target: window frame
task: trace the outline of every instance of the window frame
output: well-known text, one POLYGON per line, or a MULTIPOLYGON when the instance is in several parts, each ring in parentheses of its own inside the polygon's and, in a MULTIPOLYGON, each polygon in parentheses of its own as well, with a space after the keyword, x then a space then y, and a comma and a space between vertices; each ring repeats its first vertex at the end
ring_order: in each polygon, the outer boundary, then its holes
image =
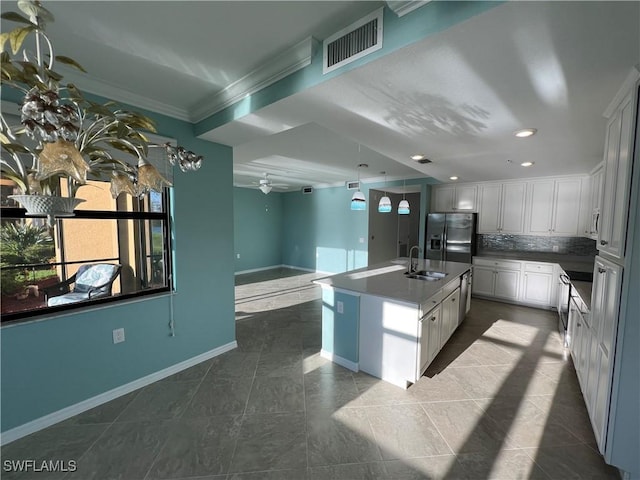
MULTIPOLYGON (((103 220, 125 220, 162 221, 164 245, 163 256, 166 274, 166 286, 144 289, 131 293, 119 294, 100 298, 85 302, 72 303, 64 305, 32 309, 19 312, 12 312, 0 315, 0 326, 34 320, 44 319, 51 316, 56 316, 62 313, 88 312, 93 309, 134 299, 171 292, 174 290, 172 231, 171 215, 172 193, 172 188, 165 187, 162 193, 162 212, 140 211, 75 210, 74 219, 103 220)), ((17 207, 2 207, 0 211, 3 219, 29 219, 35 217, 26 215, 26 209, 17 207)), ((73 261, 69 262, 57 262, 51 265, 63 264, 63 268, 67 265, 86 263, 82 261, 73 261)), ((60 223, 56 222, 56 229, 60 228, 60 223)), ((139 199, 139 206, 145 200, 139 199)))

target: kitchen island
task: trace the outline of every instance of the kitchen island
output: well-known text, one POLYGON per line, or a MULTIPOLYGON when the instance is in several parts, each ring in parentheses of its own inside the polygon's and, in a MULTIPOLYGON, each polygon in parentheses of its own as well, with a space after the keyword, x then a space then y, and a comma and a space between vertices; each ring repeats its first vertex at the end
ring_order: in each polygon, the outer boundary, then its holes
POLYGON ((429 260, 418 260, 417 270, 432 274, 422 279, 407 277, 408 259, 400 259, 315 280, 322 288, 322 356, 354 371, 362 371, 404 388, 417 381, 460 323, 466 311, 465 306, 460 307, 461 286, 467 292, 467 284, 462 282, 463 276, 472 269, 470 264, 429 260))

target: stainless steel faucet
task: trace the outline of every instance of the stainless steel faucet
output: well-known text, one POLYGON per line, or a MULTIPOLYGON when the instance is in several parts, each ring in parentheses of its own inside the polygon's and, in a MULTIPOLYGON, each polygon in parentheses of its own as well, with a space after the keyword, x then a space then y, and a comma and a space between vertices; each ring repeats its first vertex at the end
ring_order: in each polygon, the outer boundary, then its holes
POLYGON ((415 264, 414 266, 413 257, 413 252, 415 248, 419 253, 421 249, 418 245, 415 245, 411 247, 409 255, 409 273, 414 273, 417 269, 418 263, 418 259, 417 256, 415 260, 415 264))

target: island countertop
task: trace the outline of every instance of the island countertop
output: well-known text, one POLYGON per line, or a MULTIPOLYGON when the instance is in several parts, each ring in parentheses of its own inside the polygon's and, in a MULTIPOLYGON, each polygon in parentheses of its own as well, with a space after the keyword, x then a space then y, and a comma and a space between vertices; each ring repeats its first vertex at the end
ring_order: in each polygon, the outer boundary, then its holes
POLYGON ((415 304, 419 304, 432 297, 453 281, 459 281, 459 277, 472 268, 471 264, 418 259, 418 270, 427 270, 443 272, 447 274, 442 280, 434 281, 407 278, 404 273, 407 271, 408 259, 399 259, 392 261, 373 265, 359 269, 314 280, 320 286, 340 289, 356 293, 372 295, 415 304))

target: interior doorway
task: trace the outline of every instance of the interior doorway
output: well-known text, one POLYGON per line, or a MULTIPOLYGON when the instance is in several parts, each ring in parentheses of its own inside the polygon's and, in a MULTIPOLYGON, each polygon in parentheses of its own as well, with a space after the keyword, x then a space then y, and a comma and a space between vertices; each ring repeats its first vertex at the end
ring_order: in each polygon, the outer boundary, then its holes
POLYGON ((368 261, 369 265, 385 262, 400 257, 407 257, 411 246, 419 244, 420 228, 420 200, 421 195, 419 186, 409 186, 405 187, 394 187, 386 191, 387 195, 391 200, 392 206, 392 213, 380 213, 377 208, 380 199, 386 192, 373 189, 369 190, 369 220, 368 261), (411 206, 409 215, 398 215, 397 210, 398 204, 403 198, 403 188, 407 188, 404 196, 411 206))

